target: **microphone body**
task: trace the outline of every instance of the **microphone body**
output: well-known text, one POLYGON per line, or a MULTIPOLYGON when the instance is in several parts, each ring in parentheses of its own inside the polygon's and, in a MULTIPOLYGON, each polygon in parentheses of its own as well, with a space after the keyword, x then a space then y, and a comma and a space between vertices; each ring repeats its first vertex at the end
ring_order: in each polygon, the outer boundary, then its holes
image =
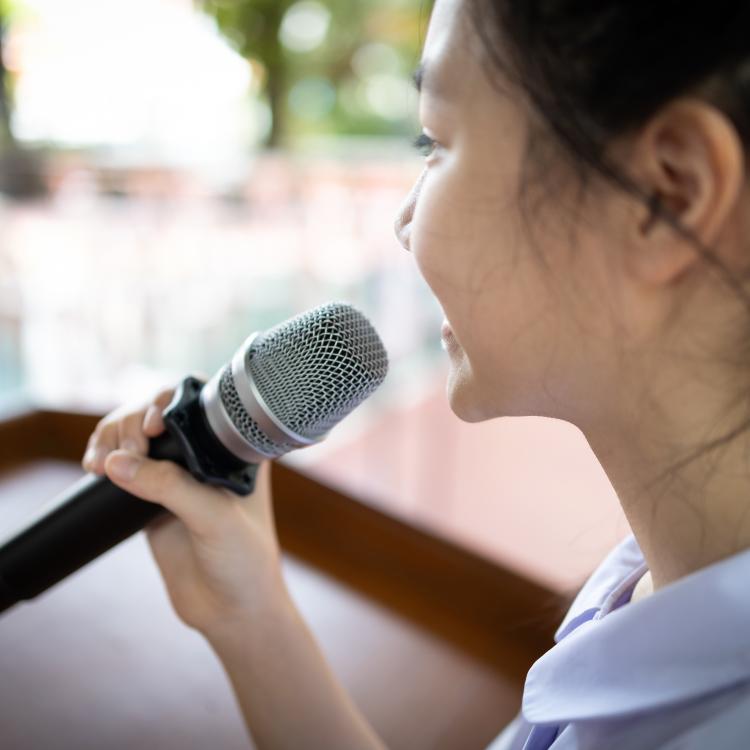
MULTIPOLYGON (((22 600, 33 598, 140 530, 158 516, 169 513, 163 506, 137 498, 111 482, 107 477, 88 474, 41 509, 0 546, 0 613, 22 600)), ((206 483, 230 488, 238 494, 246 495, 253 491, 257 464, 244 464, 225 450, 206 421, 198 401, 202 383, 189 376, 179 386, 171 403, 164 413, 166 432, 150 440, 148 456, 153 459, 174 461, 206 483)))

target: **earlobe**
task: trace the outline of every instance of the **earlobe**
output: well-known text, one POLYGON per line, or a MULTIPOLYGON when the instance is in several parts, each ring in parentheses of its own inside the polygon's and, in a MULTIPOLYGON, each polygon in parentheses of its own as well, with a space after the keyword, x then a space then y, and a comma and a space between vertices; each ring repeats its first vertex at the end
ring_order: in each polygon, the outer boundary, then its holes
POLYGON ((639 208, 631 268, 646 282, 662 284, 678 278, 702 259, 691 237, 705 247, 713 247, 731 219, 741 194, 744 177, 744 151, 738 133, 729 119, 711 104, 695 99, 681 99, 673 102, 655 116, 638 137, 633 154, 636 178, 652 198, 639 208))

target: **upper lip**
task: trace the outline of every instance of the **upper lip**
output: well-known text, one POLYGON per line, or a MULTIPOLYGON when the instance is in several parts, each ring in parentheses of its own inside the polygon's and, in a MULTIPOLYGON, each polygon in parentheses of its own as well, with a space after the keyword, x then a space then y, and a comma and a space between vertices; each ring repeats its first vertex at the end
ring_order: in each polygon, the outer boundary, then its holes
POLYGON ((407 251, 411 251, 410 244, 410 224, 406 224, 397 229, 397 236, 400 243, 407 251))

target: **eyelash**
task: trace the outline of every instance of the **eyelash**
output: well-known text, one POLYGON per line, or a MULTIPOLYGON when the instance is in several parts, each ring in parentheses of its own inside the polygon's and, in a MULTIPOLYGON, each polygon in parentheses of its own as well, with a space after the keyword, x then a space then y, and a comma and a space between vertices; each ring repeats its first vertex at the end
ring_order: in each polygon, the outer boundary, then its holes
POLYGON ((436 141, 424 133, 420 133, 413 141, 413 145, 423 156, 428 157, 433 153, 438 144, 436 141))

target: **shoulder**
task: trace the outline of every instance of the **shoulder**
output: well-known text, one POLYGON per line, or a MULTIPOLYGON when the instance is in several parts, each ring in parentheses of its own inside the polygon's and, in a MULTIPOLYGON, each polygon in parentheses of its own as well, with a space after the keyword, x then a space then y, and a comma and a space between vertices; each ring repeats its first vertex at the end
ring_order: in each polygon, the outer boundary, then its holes
POLYGON ((750 745, 750 685, 745 684, 688 702, 678 706, 608 721, 596 722, 576 722, 568 724, 549 750, 600 750, 603 746, 610 750, 702 750, 737 750, 750 745))
MULTIPOLYGON (((563 728, 550 750, 601 750, 604 746, 609 750, 697 750, 733 750, 750 745, 750 684, 745 684, 666 710, 658 711, 601 722, 573 722, 563 728)), ((519 714, 485 750, 522 750, 532 726, 519 714)))
POLYGON ((724 691, 716 698, 712 713, 665 745, 663 750, 704 750, 709 747, 713 750, 736 750, 750 745, 750 684, 730 691, 724 691))

